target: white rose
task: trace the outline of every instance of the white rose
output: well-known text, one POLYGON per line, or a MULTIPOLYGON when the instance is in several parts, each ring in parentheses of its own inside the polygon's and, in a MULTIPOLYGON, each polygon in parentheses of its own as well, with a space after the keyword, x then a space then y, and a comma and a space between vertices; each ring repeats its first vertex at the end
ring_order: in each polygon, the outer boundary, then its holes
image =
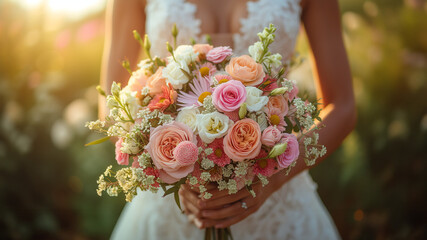
POLYGON ((185 73, 181 70, 183 70, 189 73, 190 73, 190 71, 187 64, 183 61, 179 62, 172 61, 163 69, 162 76, 164 77, 171 83, 174 89, 181 89, 183 84, 188 83, 189 79, 185 73))
POLYGON ((176 121, 183 123, 190 127, 194 133, 197 129, 197 120, 196 115, 200 113, 198 109, 193 107, 185 107, 180 110, 177 116, 176 121))
POLYGON ((263 53, 264 49, 261 42, 257 42, 253 44, 255 45, 250 45, 248 50, 251 57, 257 61, 261 60, 259 59, 263 53))
POLYGON ((266 96, 262 96, 263 91, 255 87, 246 87, 246 93, 247 91, 246 99, 245 103, 247 104, 247 110, 250 112, 256 112, 261 110, 268 102, 268 97, 266 96))
POLYGON ((175 59, 178 61, 183 61, 188 65, 192 62, 196 61, 198 54, 194 52, 193 47, 190 45, 180 45, 174 52, 175 59))
POLYGON ((226 135, 229 128, 234 123, 227 116, 218 112, 214 112, 206 114, 196 114, 197 122, 197 127, 199 135, 203 142, 208 143, 208 144, 214 141, 215 138, 220 138, 226 135))

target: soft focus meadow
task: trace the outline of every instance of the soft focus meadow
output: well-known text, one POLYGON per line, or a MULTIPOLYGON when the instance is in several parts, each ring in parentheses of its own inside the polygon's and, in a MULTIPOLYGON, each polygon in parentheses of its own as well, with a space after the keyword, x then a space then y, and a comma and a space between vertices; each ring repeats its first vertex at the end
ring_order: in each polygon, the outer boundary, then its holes
MULTIPOLYGON (((123 198, 98 197, 96 193, 96 181, 106 165, 114 162, 113 144, 107 143, 87 148, 84 144, 99 137, 84 128, 84 123, 97 118, 97 93, 95 89, 99 79, 104 33, 104 2, 99 0, 98 7, 83 14, 67 14, 49 4, 56 1, 30 1, 2 0, 0 4, 0 239, 107 239, 110 234, 124 204, 123 198)), ((342 22, 345 40, 352 69, 358 112, 358 123, 354 132, 346 139, 341 148, 328 159, 310 171, 318 186, 318 191, 344 239, 427 239, 427 175, 426 171, 427 146, 427 2, 423 0, 378 0, 374 1, 352 0, 341 0, 342 22)), ((292 75, 299 82, 300 88, 313 91, 308 57, 292 75)), ((297 46, 300 54, 307 56, 307 41, 302 34, 297 46)))

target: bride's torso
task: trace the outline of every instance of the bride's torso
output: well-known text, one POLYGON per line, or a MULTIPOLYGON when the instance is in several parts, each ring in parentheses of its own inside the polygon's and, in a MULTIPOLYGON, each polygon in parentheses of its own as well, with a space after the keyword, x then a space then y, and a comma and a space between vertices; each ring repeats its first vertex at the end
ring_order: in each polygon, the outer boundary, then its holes
POLYGON ((254 1, 240 0, 218 0, 214 1, 210 0, 147 0, 146 11, 146 32, 150 37, 152 44, 152 52, 156 55, 163 56, 167 55, 165 41, 172 42, 171 28, 175 22, 179 30, 178 44, 189 44, 191 37, 200 43, 205 42, 205 34, 210 35, 214 46, 232 46, 235 54, 247 54, 247 48, 252 44, 258 40, 257 33, 261 31, 272 22, 277 27, 276 40, 272 45, 270 50, 275 53, 280 53, 285 60, 293 53, 295 42, 299 31, 300 23, 300 15, 301 11, 300 0, 258 0, 254 1))

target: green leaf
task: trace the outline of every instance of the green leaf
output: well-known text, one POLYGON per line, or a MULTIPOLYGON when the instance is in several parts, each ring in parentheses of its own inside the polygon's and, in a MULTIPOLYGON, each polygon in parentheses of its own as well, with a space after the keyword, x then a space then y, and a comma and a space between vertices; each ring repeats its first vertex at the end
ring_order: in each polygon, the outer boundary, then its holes
POLYGON ((89 146, 99 144, 104 142, 110 139, 110 136, 106 136, 108 137, 104 137, 88 143, 83 146, 89 146))
POLYGON ((166 190, 163 196, 164 197, 168 195, 178 191, 179 189, 177 186, 177 185, 174 186, 166 190))
POLYGON ((177 191, 175 192, 174 193, 174 198, 177 205, 181 211, 182 211, 182 210, 179 197, 178 191, 177 191))
POLYGON ((287 124, 287 126, 285 132, 286 133, 291 133, 293 128, 292 122, 290 120, 286 115, 284 119, 287 124))

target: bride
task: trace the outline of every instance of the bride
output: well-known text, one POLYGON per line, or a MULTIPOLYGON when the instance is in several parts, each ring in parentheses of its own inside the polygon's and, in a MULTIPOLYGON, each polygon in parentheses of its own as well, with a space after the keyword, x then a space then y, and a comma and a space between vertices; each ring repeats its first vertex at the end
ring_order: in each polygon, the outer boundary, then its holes
MULTIPOLYGON (((170 31, 175 22, 179 30, 178 44, 189 44, 191 38, 202 43, 204 34, 210 34, 214 46, 232 46, 235 54, 245 54, 249 45, 258 40, 256 34, 271 22, 277 27, 276 39, 271 48, 272 53, 280 53, 286 61, 292 55, 297 35, 302 24, 310 43, 315 82, 317 89, 317 98, 321 98, 323 105, 322 117, 325 127, 318 131, 320 135, 320 144, 326 145, 329 154, 334 151, 355 125, 355 106, 350 71, 342 38, 339 8, 336 0, 259 0, 255 1, 239 0, 125 0, 110 0, 107 11, 107 27, 104 58, 101 82, 103 88, 108 90, 113 80, 125 85, 129 75, 121 66, 120 62, 126 58, 135 66, 139 57, 140 45, 133 39, 132 30, 148 34, 152 43, 152 52, 160 56, 167 56, 165 41, 172 42, 170 31)), ((130 203, 126 205, 112 235, 112 239, 203 239, 204 233, 201 229, 211 227, 224 228, 230 226, 235 239, 339 239, 339 235, 327 211, 316 193, 316 185, 308 174, 307 167, 301 158, 289 175, 277 174, 269 179, 270 183, 266 187, 254 186, 257 197, 252 198, 245 188, 233 196, 216 191, 212 199, 202 201, 198 198, 198 194, 185 185, 180 189, 180 195, 185 214, 181 213, 170 196, 162 198, 161 194, 141 193, 130 203)), ((104 115, 104 98, 100 100, 100 115, 104 115)), ((316 164, 324 160, 320 158, 316 164)))

